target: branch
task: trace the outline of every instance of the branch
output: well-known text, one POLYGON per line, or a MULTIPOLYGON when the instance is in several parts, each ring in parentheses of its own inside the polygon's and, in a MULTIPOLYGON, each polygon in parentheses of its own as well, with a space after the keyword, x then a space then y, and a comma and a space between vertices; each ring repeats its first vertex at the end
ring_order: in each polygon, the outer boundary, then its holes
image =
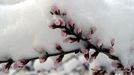
MULTIPOLYGON (((64 55, 72 53, 77 53, 81 51, 80 49, 75 49, 73 50, 67 51, 58 53, 48 54, 47 53, 47 57, 50 57, 60 55, 64 55)), ((24 59, 22 60, 30 61, 35 60, 40 58, 38 57, 33 57, 35 58, 24 59)), ((1 61, 0 62, 1 63, 3 63, 12 62, 10 61, 15 62, 14 60, 10 59, 9 60, 1 61)))

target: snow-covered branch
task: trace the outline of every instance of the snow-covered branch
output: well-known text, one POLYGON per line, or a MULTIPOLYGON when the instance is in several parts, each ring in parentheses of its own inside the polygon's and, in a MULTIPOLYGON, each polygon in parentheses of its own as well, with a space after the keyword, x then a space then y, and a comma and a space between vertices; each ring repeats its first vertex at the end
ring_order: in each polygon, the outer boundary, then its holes
MULTIPOLYGON (((52 51, 55 51, 55 53, 50 53, 45 50, 44 47, 39 49, 38 48, 34 48, 34 50, 40 54, 40 56, 38 56, 31 58, 24 58, 17 61, 14 60, 16 59, 10 58, 8 60, 4 60, 0 61, 0 63, 7 63, 4 68, 5 72, 6 71, 10 68, 12 64, 15 64, 18 68, 22 68, 25 65, 30 61, 37 60, 35 59, 40 59, 41 64, 42 63, 46 61, 48 57, 57 56, 55 63, 57 64, 61 63, 63 58, 64 58, 64 55, 72 53, 78 54, 76 53, 82 53, 87 61, 90 63, 92 63, 98 56, 99 58, 99 54, 103 54, 107 56, 109 59, 113 61, 114 62, 110 65, 113 65, 116 69, 114 70, 109 74, 114 75, 115 75, 117 69, 119 70, 123 71, 124 75, 129 75, 134 74, 134 65, 129 64, 132 66, 127 68, 126 68, 123 63, 121 59, 118 55, 114 54, 113 54, 115 47, 115 39, 111 39, 110 41, 110 45, 106 46, 105 45, 107 44, 104 44, 100 41, 103 39, 99 40, 97 37, 94 41, 94 35, 98 30, 99 26, 97 29, 96 25, 90 27, 87 35, 86 36, 83 29, 77 25, 73 19, 72 17, 71 20, 66 12, 63 12, 55 6, 51 9, 50 13, 53 18, 51 25, 48 27, 52 29, 56 29, 61 30, 61 32, 62 36, 66 39, 62 42, 67 43, 75 43, 73 42, 80 44, 79 48, 67 50, 67 51, 63 49, 61 45, 58 43, 55 44, 55 49, 52 51), (95 52, 91 52, 92 49, 95 52)), ((104 66, 99 66, 99 70, 93 69, 92 68, 93 74, 94 75, 105 75, 107 72, 107 68, 106 70, 104 66)), ((35 28, 36 30, 36 27, 35 28)))

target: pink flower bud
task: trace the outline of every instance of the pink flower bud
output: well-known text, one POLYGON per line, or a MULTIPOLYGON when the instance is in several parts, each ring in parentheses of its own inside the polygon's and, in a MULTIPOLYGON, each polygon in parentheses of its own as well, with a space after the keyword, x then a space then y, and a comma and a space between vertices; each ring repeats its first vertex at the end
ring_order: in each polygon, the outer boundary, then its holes
POLYGON ((112 53, 114 52, 114 48, 112 47, 109 49, 111 54, 112 53))
POLYGON ((88 62, 89 60, 89 53, 85 54, 84 55, 85 58, 88 62))
POLYGON ((55 67, 58 67, 62 62, 62 58, 63 60, 64 55, 62 55, 58 56, 58 57, 54 63, 55 67))
POLYGON ((19 60, 21 61, 17 61, 15 64, 17 68, 22 68, 25 64, 24 65, 23 61, 19 60))
POLYGON ((89 60, 89 53, 88 49, 85 48, 81 50, 84 55, 85 59, 88 60, 89 60))
POLYGON ((47 59, 47 58, 48 57, 43 56, 39 57, 39 59, 40 63, 44 63, 47 59))
POLYGON ((52 6, 52 11, 54 11, 54 12, 59 10, 57 6, 53 5, 55 6, 52 6))
POLYGON ((70 18, 69 24, 71 28, 74 28, 74 24, 75 25, 73 20, 71 19, 70 18))
POLYGON ((96 30, 96 26, 95 28, 94 26, 90 28, 91 32, 90 30, 91 34, 94 34, 96 30))
POLYGON ((101 42, 99 38, 96 42, 97 47, 100 48, 103 44, 101 42))
POLYGON ((64 42, 67 43, 72 43, 76 41, 76 38, 69 37, 65 39, 64 42))
POLYGON ((66 24, 64 20, 62 19, 59 21, 61 22, 61 26, 66 26, 66 24))
POLYGON ((55 29, 54 26, 55 25, 49 25, 49 28, 54 29, 55 29))
POLYGON ((78 34, 82 33, 82 31, 80 27, 77 28, 77 32, 78 34))
POLYGON ((62 47, 57 43, 56 42, 55 47, 58 51, 62 52, 62 47))
POLYGON ((88 54, 89 53, 88 49, 85 48, 81 50, 83 54, 88 54))
POLYGON ((62 31, 61 34, 62 37, 66 37, 67 35, 68 34, 62 31))
POLYGON ((61 24, 60 20, 58 19, 54 21, 54 23, 56 26, 60 26, 61 24))
POLYGON ((69 39, 65 39, 64 42, 67 43, 72 43, 73 41, 69 39))

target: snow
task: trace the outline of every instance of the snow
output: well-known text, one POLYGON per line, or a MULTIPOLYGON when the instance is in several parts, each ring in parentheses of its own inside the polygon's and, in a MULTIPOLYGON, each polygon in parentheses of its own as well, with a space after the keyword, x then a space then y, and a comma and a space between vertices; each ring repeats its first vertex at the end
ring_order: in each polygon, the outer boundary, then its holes
POLYGON ((10 4, 16 4, 20 2, 25 1, 26 0, 0 0, 0 4, 6 5, 5 4, 7 5, 10 4))
POLYGON ((64 68, 67 74, 68 73, 69 73, 76 67, 80 64, 77 59, 73 58, 75 59, 71 59, 71 61, 68 61, 70 62, 63 64, 65 65, 64 68))
POLYGON ((38 52, 35 51, 34 48, 42 48, 46 51, 50 53, 54 53, 55 52, 55 48, 54 47, 55 43, 59 43, 65 50, 73 49, 80 46, 76 43, 71 44, 67 44, 63 43, 63 39, 60 34, 60 30, 52 30, 48 28, 49 24, 52 19, 52 17, 49 13, 50 8, 53 4, 56 5, 63 10, 65 10, 70 18, 74 19, 74 20, 82 29, 85 35, 87 35, 88 31, 89 31, 90 27, 95 26, 97 29, 92 40, 92 44, 93 43, 98 39, 100 39, 102 44, 103 43, 105 47, 111 47, 111 42, 110 40, 114 38, 115 40, 114 50, 115 50, 114 54, 118 56, 119 56, 122 62, 125 67, 129 67, 130 65, 134 63, 133 57, 134 57, 133 53, 134 53, 133 49, 134 35, 134 23, 133 19, 134 7, 134 1, 132 0, 101 0, 65 0, 34 0, 27 0, 15 4, 9 5, 0 5, 0 60, 5 60, 9 58, 12 58, 13 60, 17 60, 25 58, 36 57, 34 56, 39 56, 38 52))
POLYGON ((52 59, 53 58, 48 58, 46 62, 42 63, 39 62, 39 60, 36 60, 34 64, 34 67, 35 71, 45 70, 48 71, 52 69, 53 69, 54 65, 54 63, 52 59))

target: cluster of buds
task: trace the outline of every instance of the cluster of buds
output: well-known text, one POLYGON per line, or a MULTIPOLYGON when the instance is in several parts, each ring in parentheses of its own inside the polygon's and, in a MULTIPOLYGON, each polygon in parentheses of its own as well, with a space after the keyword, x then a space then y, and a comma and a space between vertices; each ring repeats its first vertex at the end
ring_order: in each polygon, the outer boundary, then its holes
POLYGON ((124 73, 124 75, 134 75, 134 65, 133 65, 129 68, 125 68, 123 69, 124 73))
MULTIPOLYGON (((82 38, 83 40, 82 32, 81 28, 76 26, 76 24, 75 24, 73 19, 69 19, 67 22, 67 18, 65 16, 63 17, 64 16, 60 14, 62 14, 60 10, 56 7, 52 8, 52 9, 50 13, 53 15, 55 15, 59 17, 55 20, 53 22, 49 27, 53 29, 58 29, 56 28, 61 29, 61 34, 63 37, 66 37, 65 39, 64 42, 66 43, 70 43, 79 42, 82 38), (68 35, 73 35, 68 37, 65 36, 67 36, 68 35)), ((89 49, 91 48, 85 48, 80 51, 84 54, 85 59, 89 61, 90 60, 91 61, 96 58, 99 53, 100 52, 96 52, 90 56, 92 57, 90 59, 89 56, 89 49)), ((88 37, 89 35, 89 39, 91 39, 91 36, 95 33, 96 29, 95 27, 91 27, 90 30, 88 37)), ((56 45, 56 48, 59 50, 61 50, 61 47, 58 45, 56 45)))
POLYGON ((12 59, 11 61, 10 59, 9 62, 5 65, 4 66, 2 69, 3 72, 7 73, 8 72, 10 68, 13 63, 12 59))
POLYGON ((61 13, 61 12, 55 5, 54 8, 53 7, 50 13, 53 15, 59 16, 58 17, 55 21, 54 19, 53 23, 48 27, 54 29, 58 28, 61 29, 61 34, 64 38, 65 37, 68 35, 74 35, 74 37, 70 37, 66 38, 64 42, 67 42, 72 43, 77 41, 78 42, 79 42, 81 37, 82 37, 82 31, 80 27, 79 27, 75 29, 75 24, 73 20, 71 19, 67 21, 66 22, 66 17, 62 17, 66 15, 62 15, 66 13, 61 13))
POLYGON ((115 62, 111 62, 113 63, 111 64, 115 69, 122 70, 124 69, 124 66, 118 61, 113 61, 115 62))
MULTIPOLYGON (((99 40, 98 40, 94 43, 97 45, 93 45, 90 41, 93 37, 93 36, 97 29, 93 26, 91 27, 87 36, 87 38, 83 37, 83 33, 81 28, 76 26, 76 24, 75 24, 73 19, 69 19, 65 16, 68 15, 64 12, 60 12, 62 11, 56 6, 53 6, 50 12, 54 17, 56 17, 56 19, 54 19, 52 23, 49 27, 49 28, 54 29, 61 29, 61 35, 66 38, 65 39, 64 42, 71 43, 77 42, 80 43, 80 40, 84 41, 84 42, 89 45, 87 46, 86 44, 85 48, 81 49, 81 51, 76 51, 76 53, 81 52, 83 53, 86 60, 90 62, 92 62, 99 54, 101 52, 105 54, 110 58, 114 60, 118 60, 119 61, 119 58, 113 55, 110 54, 113 52, 113 47, 115 44, 115 39, 112 39, 111 42, 111 48, 108 49, 104 48, 103 47, 103 43, 99 40), (90 54, 89 53, 90 49, 94 49, 95 51, 94 53, 90 54)), ((56 44, 55 45, 55 49, 59 51, 59 56, 56 58, 55 63, 56 66, 60 64, 61 63, 63 58, 64 58, 64 52, 61 46, 62 45, 56 44)), ((42 48, 34 48, 34 50, 38 52, 40 54, 39 58, 40 62, 41 63, 45 62, 49 56, 49 54, 42 48)), ((127 75, 129 74, 127 73, 132 73, 134 75, 134 66, 131 67, 131 69, 124 69, 124 66, 119 62, 115 63, 112 65, 116 66, 116 68, 123 70, 125 71, 123 72, 128 74, 127 75)), ((21 68, 25 66, 29 61, 30 60, 20 60, 16 62, 15 65, 17 68, 21 68)), ((94 70, 93 69, 94 73, 93 75, 103 75, 107 72, 103 69, 105 68, 100 67, 102 68, 99 70, 94 70)), ((12 60, 10 61, 5 65, 4 70, 7 71, 8 71, 11 66, 13 62, 12 60)), ((112 73, 110 74, 112 75, 113 73, 113 75, 116 73, 114 72, 112 73)))
MULTIPOLYGON (((110 44, 111 42, 111 47, 109 48, 104 48, 103 43, 99 39, 95 41, 95 45, 91 43, 92 40, 90 39, 93 39, 93 35, 94 35, 97 29, 94 26, 90 27, 89 34, 88 32, 87 38, 83 37, 83 33, 81 28, 76 26, 76 24, 75 24, 73 19, 69 19, 69 21, 67 17, 66 19, 66 15, 68 15, 66 13, 62 13, 56 6, 54 6, 51 11, 50 13, 55 16, 55 15, 59 17, 55 20, 53 22, 49 27, 53 29, 61 29, 61 34, 64 38, 65 36, 65 38, 64 42, 71 43, 78 42, 79 44, 81 39, 83 41, 87 44, 88 44, 88 46, 86 45, 83 49, 82 48, 80 52, 82 52, 83 53, 86 60, 90 62, 91 62, 98 56, 100 52, 106 54, 109 58, 113 60, 117 60, 118 62, 116 63, 116 67, 122 70, 123 68, 124 70, 124 67, 120 61, 119 63, 120 59, 116 56, 111 54, 114 52, 115 39, 111 39, 110 44), (89 53, 90 49, 94 49, 95 51, 94 53, 90 54, 89 53)), ((62 62, 60 61, 63 59, 64 55, 60 55, 56 60, 56 63, 62 62)), ((56 49, 61 52, 63 52, 63 51, 60 45, 58 44, 56 44, 56 49)), ((101 70, 94 73, 97 73, 93 75, 104 75, 102 74, 106 72, 101 70)), ((111 75, 116 73, 114 72, 112 73, 111 74, 111 75)))
POLYGON ((129 67, 131 68, 125 68, 120 62, 116 61, 115 61, 111 63, 113 64, 112 65, 115 69, 114 74, 112 75, 115 75, 115 72, 119 70, 119 71, 123 71, 124 75, 134 75, 134 66, 133 65, 129 67))
POLYGON ((60 28, 65 28, 65 24, 66 25, 64 20, 62 19, 55 19, 57 20, 53 20, 55 21, 48 27, 53 29, 60 28))
POLYGON ((63 16, 67 14, 65 12, 61 13, 60 9, 56 6, 52 6, 52 8, 50 12, 52 15, 60 15, 61 16, 62 15, 63 16))

